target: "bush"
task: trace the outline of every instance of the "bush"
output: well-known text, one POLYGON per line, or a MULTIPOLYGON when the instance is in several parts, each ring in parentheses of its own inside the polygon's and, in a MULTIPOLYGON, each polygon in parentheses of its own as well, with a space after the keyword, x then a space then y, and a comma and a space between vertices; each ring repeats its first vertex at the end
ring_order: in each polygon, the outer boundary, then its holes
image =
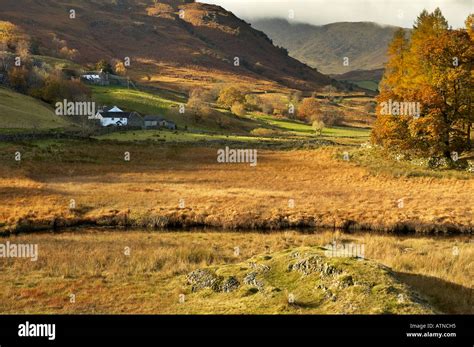
POLYGON ((213 115, 214 111, 210 106, 209 103, 213 98, 212 93, 204 89, 195 89, 191 91, 190 96, 187 103, 187 107, 188 111, 192 114, 194 121, 197 122, 210 117, 213 115))
POLYGON ((313 130, 320 136, 322 135, 322 132, 325 126, 324 122, 318 120, 314 120, 316 121, 313 121, 312 126, 313 130))
MULTIPOLYGON (((126 75, 126 72, 127 70, 124 63, 122 61, 118 61, 115 65, 115 68, 116 74, 121 75, 126 75)), ((147 79, 150 80, 151 78, 147 79)))
POLYGON ((209 90, 202 88, 194 88, 190 93, 189 98, 192 99, 197 99, 201 101, 202 102, 210 103, 215 102, 216 98, 214 91, 209 90))
POLYGON ((76 80, 72 81, 67 80, 63 80, 58 77, 49 77, 46 82, 41 94, 43 100, 49 103, 54 104, 59 101, 63 101, 65 99, 69 101, 81 101, 85 100, 90 99, 91 95, 91 90, 87 86, 76 80))
POLYGON ((328 126, 341 125, 344 119, 344 114, 342 111, 336 110, 327 110, 318 115, 312 120, 317 120, 322 122, 328 126))
POLYGON ((279 135, 279 132, 275 130, 266 128, 256 128, 251 131, 251 135, 265 137, 275 136, 279 135))
POLYGON ((231 108, 231 111, 233 114, 241 117, 246 115, 245 107, 243 103, 237 102, 233 104, 231 108))
POLYGON ((245 96, 245 105, 247 110, 252 111, 258 111, 260 107, 261 100, 260 99, 257 95, 253 94, 248 94, 246 95, 245 96))
POLYGON ((316 120, 322 120, 317 118, 322 115, 321 110, 321 105, 319 101, 315 98, 311 97, 312 98, 305 98, 300 104, 298 108, 298 118, 305 121, 316 120))
POLYGON ((105 73, 109 73, 113 74, 114 72, 111 65, 107 60, 103 59, 98 62, 97 61, 96 67, 95 65, 96 70, 101 71, 105 73))
POLYGON ((288 115, 288 100, 280 95, 276 94, 270 94, 260 98, 260 105, 262 112, 269 115, 273 115, 284 116, 288 115))
POLYGON ((28 69, 24 66, 20 67, 12 67, 8 72, 8 79, 10 87, 14 89, 19 92, 23 92, 22 93, 26 92, 28 85, 27 81, 29 73, 28 69))
POLYGON ((239 103, 243 104, 245 102, 245 98, 243 93, 238 89, 236 87, 230 86, 231 87, 226 87, 221 90, 219 94, 219 96, 217 102, 220 106, 227 108, 231 108, 235 103, 239 103))

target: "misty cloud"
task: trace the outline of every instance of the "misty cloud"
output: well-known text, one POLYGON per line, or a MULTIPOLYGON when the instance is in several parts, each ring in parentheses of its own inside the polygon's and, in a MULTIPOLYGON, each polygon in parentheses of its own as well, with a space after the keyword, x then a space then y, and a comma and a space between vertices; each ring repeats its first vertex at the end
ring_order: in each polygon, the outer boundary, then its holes
POLYGON ((468 14, 474 12, 474 0, 199 0, 203 2, 219 5, 240 17, 249 20, 270 17, 284 18, 289 19, 290 14, 294 13, 294 21, 319 25, 336 22, 351 21, 349 22, 368 21, 411 28, 418 14, 425 8, 430 11, 439 6, 448 21, 455 28, 464 26, 464 22, 468 14))

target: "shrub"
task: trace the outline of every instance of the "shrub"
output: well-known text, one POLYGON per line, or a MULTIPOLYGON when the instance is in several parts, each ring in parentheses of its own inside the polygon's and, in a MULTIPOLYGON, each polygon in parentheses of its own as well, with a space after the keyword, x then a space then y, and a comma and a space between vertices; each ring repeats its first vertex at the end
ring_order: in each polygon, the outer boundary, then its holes
POLYGON ((231 87, 226 87, 221 90, 217 101, 218 104, 223 107, 230 108, 236 103, 241 103, 242 105, 245 101, 245 98, 243 93, 238 89, 236 87, 230 86, 231 87))
POLYGON ((96 70, 101 71, 102 71, 105 73, 114 73, 111 65, 107 60, 103 59, 99 61, 98 61, 95 66, 96 70))
POLYGON ((322 135, 322 132, 325 126, 324 122, 318 120, 314 120, 316 121, 313 121, 312 126, 313 130, 320 136, 322 135))
POLYGON ((24 66, 20 67, 12 67, 8 72, 8 79, 10 87, 20 92, 26 92, 28 85, 27 81, 29 73, 28 69, 24 66))
POLYGON ((202 119, 211 117, 213 114, 213 109, 209 105, 208 101, 212 99, 212 95, 209 91, 202 89, 193 89, 190 94, 190 98, 188 99, 187 106, 188 112, 192 115, 195 122, 201 121, 202 119))
POLYGON ((62 79, 58 77, 49 77, 46 82, 41 94, 43 100, 49 103, 54 104, 65 99, 69 101, 82 101, 91 98, 91 90, 87 86, 76 80, 72 81, 62 79))
POLYGON ((271 94, 261 98, 260 102, 262 111, 263 112, 270 115, 278 115, 280 116, 288 114, 288 99, 281 96, 277 94, 271 94))
POLYGON ((321 116, 321 106, 319 101, 315 98, 311 97, 312 98, 305 98, 300 104, 298 108, 298 118, 305 121, 316 120, 321 116))
POLYGON ((251 135, 264 137, 271 136, 276 136, 280 133, 277 131, 272 129, 264 128, 256 128, 251 131, 251 135))
POLYGON ((344 114, 342 111, 336 110, 327 110, 323 112, 319 114, 318 114, 314 120, 318 120, 329 126, 340 125, 341 125, 344 119, 344 114))
POLYGON ((237 102, 233 104, 231 108, 231 112, 235 115, 240 116, 245 116, 246 113, 244 104, 239 102, 237 102))
POLYGON ((261 101, 259 97, 257 95, 253 94, 248 94, 246 95, 245 96, 245 105, 247 110, 251 111, 255 111, 259 110, 261 101))

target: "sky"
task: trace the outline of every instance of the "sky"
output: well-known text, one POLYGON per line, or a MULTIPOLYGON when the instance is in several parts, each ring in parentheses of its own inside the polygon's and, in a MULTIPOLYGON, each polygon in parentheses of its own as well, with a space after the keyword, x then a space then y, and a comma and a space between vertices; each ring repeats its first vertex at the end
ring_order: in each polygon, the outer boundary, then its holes
POLYGON ((197 1, 219 5, 232 12, 239 17, 248 20, 273 17, 285 18, 291 21, 320 25, 336 22, 347 21, 355 22, 362 21, 370 21, 385 24, 411 28, 416 18, 424 8, 431 11, 439 6, 451 26, 455 28, 464 27, 464 22, 469 13, 474 13, 474 0, 199 0, 197 1))

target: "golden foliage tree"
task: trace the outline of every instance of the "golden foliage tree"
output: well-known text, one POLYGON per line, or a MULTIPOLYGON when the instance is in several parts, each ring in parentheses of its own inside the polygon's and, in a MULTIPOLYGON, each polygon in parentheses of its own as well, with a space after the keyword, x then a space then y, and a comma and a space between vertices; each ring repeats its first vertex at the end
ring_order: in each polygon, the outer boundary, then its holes
POLYGON ((315 98, 312 97, 303 99, 298 108, 298 116, 301 120, 310 121, 316 118, 319 113, 320 115, 321 111, 321 105, 319 101, 315 98))
POLYGON ((237 88, 233 86, 223 88, 220 92, 219 95, 217 102, 219 105, 230 109, 235 103, 242 103, 242 105, 245 101, 245 95, 242 91, 237 88))
POLYGON ((472 122, 472 99, 473 81, 472 74, 474 62, 474 46, 468 30, 452 30, 440 10, 436 9, 432 14, 424 10, 416 20, 410 40, 407 39, 404 30, 397 31, 388 51, 389 59, 381 85, 378 100, 377 118, 372 135, 372 141, 386 148, 422 155, 450 157, 453 151, 460 153, 470 147, 469 133, 472 122), (416 115, 402 112, 387 112, 387 108, 380 106, 389 104, 398 106, 416 104, 419 111, 416 115))

